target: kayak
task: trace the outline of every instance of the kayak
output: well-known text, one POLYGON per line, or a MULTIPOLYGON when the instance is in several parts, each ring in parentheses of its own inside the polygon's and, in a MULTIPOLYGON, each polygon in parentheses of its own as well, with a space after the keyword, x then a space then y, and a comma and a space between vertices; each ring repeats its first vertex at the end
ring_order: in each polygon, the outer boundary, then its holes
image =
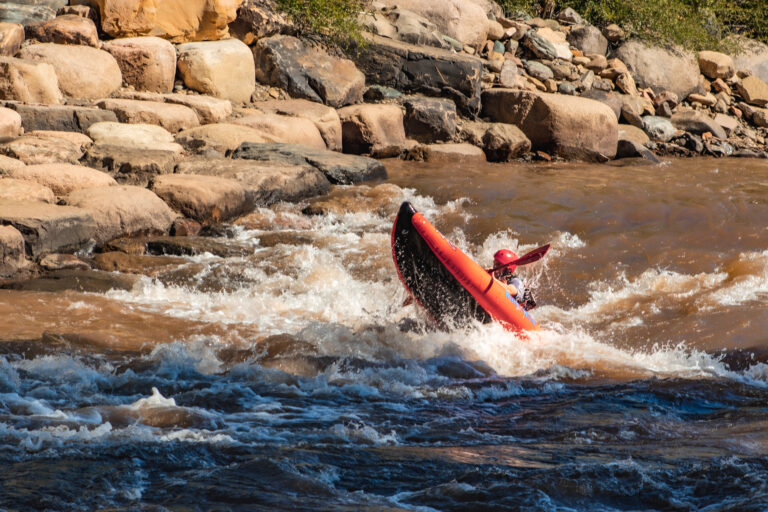
POLYGON ((485 323, 496 321, 509 331, 523 331, 539 329, 534 320, 512 296, 503 285, 491 276, 487 271, 449 241, 406 200, 401 206, 393 226, 391 238, 393 259, 400 279, 416 301, 425 308, 440 327, 445 329, 462 326, 474 321, 485 323))

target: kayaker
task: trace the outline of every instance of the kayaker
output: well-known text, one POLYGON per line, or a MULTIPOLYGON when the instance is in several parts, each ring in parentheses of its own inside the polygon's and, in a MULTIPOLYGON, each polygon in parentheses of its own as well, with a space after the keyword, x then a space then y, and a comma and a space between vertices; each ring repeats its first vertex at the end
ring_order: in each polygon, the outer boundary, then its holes
POLYGON ((493 277, 506 287, 512 297, 527 311, 536 307, 536 303, 534 298, 530 289, 526 287, 520 278, 514 273, 518 265, 506 265, 518 259, 517 253, 507 249, 500 249, 494 255, 494 268, 504 266, 493 273, 493 277))

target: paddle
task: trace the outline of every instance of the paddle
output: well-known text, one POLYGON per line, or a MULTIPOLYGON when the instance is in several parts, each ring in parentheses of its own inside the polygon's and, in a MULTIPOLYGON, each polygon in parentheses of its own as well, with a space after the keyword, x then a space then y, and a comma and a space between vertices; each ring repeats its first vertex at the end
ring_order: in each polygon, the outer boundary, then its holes
POLYGON ((508 263, 500 265, 487 271, 491 274, 501 269, 510 265, 515 265, 520 266, 529 264, 538 261, 546 254, 549 249, 551 244, 547 244, 533 250, 519 258, 508 263))

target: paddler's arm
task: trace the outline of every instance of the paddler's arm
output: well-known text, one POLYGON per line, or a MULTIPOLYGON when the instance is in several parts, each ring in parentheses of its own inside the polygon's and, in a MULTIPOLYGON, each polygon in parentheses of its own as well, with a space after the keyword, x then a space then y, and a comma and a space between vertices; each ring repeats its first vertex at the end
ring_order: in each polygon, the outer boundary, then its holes
POLYGON ((512 297, 516 297, 518 293, 518 290, 514 285, 510 284, 498 279, 494 276, 494 279, 500 284, 509 292, 512 297))

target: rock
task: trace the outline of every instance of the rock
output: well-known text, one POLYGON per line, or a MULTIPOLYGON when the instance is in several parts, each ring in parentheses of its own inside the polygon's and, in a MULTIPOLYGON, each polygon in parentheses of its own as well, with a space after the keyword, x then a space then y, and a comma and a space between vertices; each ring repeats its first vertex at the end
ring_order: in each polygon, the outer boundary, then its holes
POLYGON ((249 46, 259 39, 282 33, 294 33, 296 29, 290 19, 278 10, 272 1, 256 0, 247 0, 238 7, 236 19, 228 25, 231 35, 239 39, 249 46))
POLYGON ((93 123, 86 132, 93 140, 95 145, 109 145, 152 150, 160 150, 173 152, 179 154, 183 152, 183 148, 178 144, 174 142, 174 137, 168 131, 161 127, 147 124, 128 124, 109 122, 93 123))
POLYGON ((574 10, 569 7, 565 7, 556 17, 557 21, 567 24, 574 25, 584 25, 585 23, 584 19, 574 10))
POLYGON ((603 28, 602 32, 605 37, 608 41, 612 43, 616 43, 625 37, 625 33, 618 25, 614 24, 610 24, 603 28))
POLYGON ((736 89, 739 95, 743 98, 746 103, 759 106, 765 106, 768 102, 768 83, 756 76, 752 75, 744 78, 736 84, 736 89))
POLYGON ((87 211, 96 220, 96 230, 93 237, 99 245, 116 238, 142 233, 167 233, 176 216, 171 210, 155 193, 142 187, 128 186, 118 186, 80 189, 69 194, 66 198, 66 204, 87 211))
POLYGON ((69 269, 79 269, 90 270, 90 266, 85 262, 81 260, 73 254, 53 253, 45 256, 40 260, 39 265, 43 268, 51 271, 69 269))
POLYGON ((163 271, 189 263, 189 260, 183 258, 164 256, 138 255, 133 255, 111 250, 110 252, 99 253, 94 256, 93 265, 96 269, 108 272, 116 272, 138 274, 142 274, 150 276, 154 276, 163 271))
POLYGON ((66 0, 21 0, 17 2, 3 1, 0 5, 0 21, 16 23, 24 25, 37 22, 46 21, 53 18, 56 14, 58 8, 66 4, 66 0))
POLYGON ((555 60, 558 56, 558 51, 552 43, 540 35, 535 30, 530 30, 526 35, 523 41, 524 46, 530 50, 536 57, 540 59, 555 60))
POLYGON ((654 116, 645 116, 643 119, 643 130, 654 140, 665 142, 669 141, 675 135, 675 129, 670 120, 662 117, 654 116))
POLYGON ((635 126, 626 124, 618 124, 618 137, 619 141, 625 140, 643 146, 651 140, 644 130, 635 126))
POLYGON ((768 45, 759 41, 741 38, 742 46, 740 52, 733 57, 735 69, 748 71, 762 80, 768 83, 768 45))
POLYGON ((596 27, 589 25, 573 26, 567 37, 568 42, 574 47, 586 54, 593 54, 606 55, 608 46, 608 41, 596 27))
POLYGON ((89 147, 93 142, 88 136, 81 133, 64 131, 40 130, 31 130, 25 134, 31 137, 36 137, 46 139, 59 140, 63 139, 63 140, 76 145, 83 149, 89 147))
MULTIPOLYGON (((441 48, 447 48, 451 45, 444 40, 437 26, 422 16, 406 9, 397 8, 384 12, 391 29, 392 35, 380 32, 374 32, 379 35, 386 36, 408 43, 418 45, 426 45, 441 48)), ((488 28, 501 28, 494 26, 492 21, 488 20, 488 28)), ((382 25, 378 25, 379 30, 382 25)), ((384 32, 388 32, 385 28, 384 32)), ((503 34, 503 28, 501 30, 503 34)))
POLYGON ((246 126, 261 134, 263 142, 276 142, 294 144, 300 144, 322 150, 326 149, 326 144, 315 124, 311 120, 299 117, 285 116, 274 114, 267 114, 256 111, 257 113, 248 114, 232 120, 233 124, 246 126))
POLYGON ((7 57, 13 57, 20 48, 25 39, 25 33, 23 25, 16 23, 12 23, 0 22, 0 56, 7 57))
POLYGON ((195 236, 199 234, 202 229, 202 225, 195 220, 183 218, 177 218, 174 222, 171 228, 171 236, 195 236))
POLYGON ((148 0, 91 0, 91 4, 97 6, 100 16, 102 30, 114 38, 118 38, 153 35, 175 42, 218 40, 228 38, 228 24, 235 20, 238 5, 242 2, 235 0, 221 0, 217 1, 203 0, 166 1, 148 0))
POLYGON ((441 2, 436 2, 428 0, 385 0, 381 3, 390 10, 395 7, 411 11, 425 18, 436 25, 438 31, 465 44, 478 49, 487 40, 488 18, 485 10, 476 3, 471 1, 457 0, 448 0, 441 2))
POLYGON ((255 70, 253 56, 249 48, 242 41, 235 39, 181 44, 177 46, 178 54, 178 70, 186 86, 201 93, 228 100, 238 103, 248 103, 255 89, 255 70))
POLYGON ((525 134, 516 126, 504 123, 488 123, 487 129, 482 137, 482 144, 487 160, 493 162, 501 162, 510 161, 530 151, 531 147, 531 142, 525 134))
POLYGON ((9 107, 17 111, 22 119, 22 125, 27 132, 39 130, 69 132, 84 132, 93 124, 97 122, 117 122, 114 112, 96 108, 64 105, 29 105, 17 103, 19 104, 9 104, 9 107))
POLYGON ((453 140, 456 134, 456 111, 455 104, 449 100, 418 97, 409 97, 402 103, 406 111, 404 119, 405 132, 407 136, 421 142, 429 143, 439 141, 448 141, 453 140))
POLYGON ((179 152, 168 149, 151 149, 139 146, 106 144, 96 144, 88 149, 82 162, 86 165, 103 170, 113 176, 118 183, 145 187, 155 175, 172 173, 175 166, 179 159, 179 152))
POLYGON ((148 37, 138 37, 115 39, 104 43, 102 47, 114 57, 121 71, 124 84, 132 87, 139 91, 146 91, 162 93, 170 93, 173 88, 176 72, 176 51, 172 44, 165 40, 158 37, 146 36, 148 37))
POLYGON ((544 81, 548 79, 552 79, 554 75, 553 71, 545 65, 537 61, 530 60, 525 62, 526 71, 527 71, 529 75, 539 80, 544 81))
POLYGON ((717 102, 717 99, 711 93, 701 94, 691 93, 686 100, 692 104, 698 104, 710 107, 714 106, 717 102))
POLYGON ((56 104, 61 102, 62 96, 55 70, 50 64, 42 63, 37 63, 11 57, 0 57, 0 99, 16 101, 27 103, 41 103, 56 104))
POLYGON ((33 32, 32 37, 41 42, 54 43, 68 45, 85 45, 95 47, 99 45, 98 33, 94 22, 90 19, 75 15, 62 15, 41 24, 33 32))
POLYGON ((255 103, 252 106, 265 113, 304 118, 312 121, 319 131, 328 149, 334 151, 341 151, 342 147, 341 121, 335 109, 318 103, 303 99, 292 99, 288 100, 273 100, 255 103))
POLYGON ((413 151, 419 155, 418 159, 433 162, 444 162, 452 164, 474 161, 481 162, 487 161, 485 155, 482 149, 471 144, 467 143, 449 143, 445 144, 427 144, 419 146, 413 151))
POLYGON ((25 243, 22 234, 15 228, 11 226, 0 226, 0 278, 12 276, 27 266, 25 255, 25 243))
POLYGON ((351 184, 373 179, 386 178, 387 174, 384 166, 376 160, 362 156, 346 155, 326 150, 317 150, 303 146, 277 143, 264 144, 244 143, 233 153, 232 158, 238 158, 262 161, 272 161, 295 165, 309 164, 321 171, 332 184, 351 184))
POLYGON ((49 64, 54 67, 60 90, 67 96, 75 98, 95 99, 109 96, 122 85, 122 76, 116 60, 108 52, 85 46, 44 43, 31 45, 23 48, 18 54, 21 58, 49 64))
POLYGON ((734 75, 735 71, 733 60, 731 57, 722 53, 711 51, 700 51, 698 54, 698 63, 702 74, 712 79, 722 78, 727 79, 734 75))
POLYGON ((49 137, 37 137, 26 135, 1 145, 0 143, 0 153, 22 161, 27 164, 38 164, 62 162, 76 163, 83 154, 81 147, 64 139, 53 139, 49 137))
POLYGON ((173 133, 200 125, 195 111, 182 105, 147 101, 120 99, 106 99, 96 103, 100 108, 113 111, 119 122, 130 124, 143 124, 158 125, 173 133))
POLYGON ((256 62, 256 77, 260 82, 282 88, 293 96, 327 104, 337 108, 342 106, 361 102, 365 83, 365 77, 350 60, 333 57, 318 49, 310 47, 300 40, 290 36, 274 36, 257 41, 252 54, 256 62))
POLYGON ((208 253, 224 258, 242 257, 251 255, 253 252, 253 248, 230 240, 225 243, 216 240, 209 237, 185 237, 153 236, 145 239, 147 251, 151 254, 159 255, 190 256, 208 253))
POLYGON ((70 15, 75 15, 92 20, 95 24, 99 24, 98 13, 88 5, 66 5, 58 9, 56 14, 57 16, 70 15))
POLYGON ((480 102, 481 81, 483 69, 482 61, 478 58, 429 47, 420 47, 373 36, 367 45, 354 55, 357 63, 370 82, 394 88, 401 91, 450 98, 456 103, 459 110, 466 115, 473 116, 477 114, 480 102))
POLYGON ((379 102, 391 99, 396 99, 402 96, 402 93, 391 87, 376 85, 374 84, 366 89, 363 98, 369 102, 379 102))
POLYGON ((558 86, 557 92, 561 94, 570 95, 575 95, 577 91, 574 85, 567 82, 561 82, 558 86))
POLYGON ((226 178, 204 175, 182 174, 169 174, 156 177, 151 185, 151 189, 172 208, 186 216, 199 222, 203 225, 225 221, 245 213, 252 208, 243 186, 237 181, 226 178))
POLYGON ((193 110, 196 114, 201 124, 217 123, 231 115, 233 110, 231 101, 204 95, 170 94, 166 94, 161 97, 165 102, 184 106, 193 110))
MULTIPOLYGON (((501 24, 494 20, 489 19, 487 26, 487 40, 498 41, 504 37, 505 28, 501 24)), ((419 44, 418 42, 413 44, 419 44)))
POLYGON ((261 131, 241 125, 229 123, 214 123, 182 131, 176 137, 177 142, 190 151, 201 153, 212 150, 225 155, 235 150, 244 142, 268 142, 261 131))
POLYGON ((611 109, 599 102, 577 97, 503 89, 496 89, 483 92, 483 114, 495 121, 513 124, 521 129, 531 142, 532 148, 546 151, 567 158, 599 160, 611 159, 615 155, 617 141, 618 121, 611 109))
POLYGON ((82 209, 69 206, 60 206, 37 201, 22 201, 0 200, 0 224, 12 226, 23 234, 27 252, 34 260, 46 254, 57 252, 66 252, 76 250, 93 238, 96 232, 96 224, 91 214, 82 209))
POLYGON ((0 155, 0 176, 10 171, 20 168, 25 167, 26 164, 20 160, 2 155, 0 155))
POLYGON ((714 136, 721 139, 727 139, 725 131, 707 115, 701 111, 691 110, 687 110, 674 113, 670 120, 674 127, 685 131, 699 135, 709 132, 714 136))
POLYGON ((616 50, 615 56, 625 63, 631 72, 638 86, 642 88, 650 88, 657 93, 665 90, 674 92, 681 97, 685 97, 698 88, 699 67, 693 55, 687 52, 676 52, 656 47, 649 47, 637 41, 629 41, 616 50))
POLYGON ((624 105, 624 100, 621 95, 615 92, 609 92, 592 89, 584 92, 580 97, 597 101, 598 101, 610 107, 610 108, 618 120, 621 116, 622 109, 624 105))
POLYGON ((5 178, 0 178, 0 201, 5 200, 30 201, 40 201, 48 203, 55 203, 55 198, 54 193, 47 187, 35 182, 21 179, 5 178))
POLYGON ((245 189, 247 201, 254 206, 266 206, 281 201, 297 201, 302 199, 327 193, 330 189, 330 183, 323 173, 305 162, 297 164, 239 159, 190 159, 179 163, 176 170, 178 174, 199 174, 234 180, 245 189))
POLYGON ((732 94, 731 88, 727 83, 720 78, 718 78, 712 82, 712 89, 719 93, 723 93, 729 96, 732 94))
POLYGON ((733 133, 739 126, 738 120, 735 117, 723 114, 715 114, 713 121, 722 128, 729 135, 733 133))
POLYGON ((63 163, 29 165, 11 172, 7 174, 14 179, 31 181, 47 187, 58 196, 64 196, 75 190, 87 188, 116 185, 115 180, 107 174, 101 171, 87 167, 63 163))
POLYGON ((607 68, 608 64, 607 58, 603 55, 590 54, 590 61, 586 65, 586 67, 596 73, 600 73, 607 68))
POLYGON ((390 157, 400 155, 407 144, 404 128, 404 117, 402 109, 398 105, 378 104, 363 104, 344 107, 338 111, 342 126, 343 149, 345 153, 360 154, 368 154, 375 157, 390 157))
POLYGON ((508 88, 513 88, 518 87, 521 77, 520 73, 514 61, 509 59, 505 59, 499 75, 499 81, 502 86, 508 88))
POLYGON ((588 70, 581 75, 577 84, 577 89, 587 92, 591 90, 595 80, 595 75, 592 70, 588 70))
POLYGON ((566 41, 566 37, 565 33, 559 30, 559 24, 556 29, 545 27, 535 29, 535 33, 551 43, 555 50, 556 57, 568 61, 572 59, 573 55, 570 51, 569 45, 566 41))
POLYGON ((615 80, 616 87, 626 94, 632 96, 638 96, 638 91, 635 83, 630 73, 621 73, 615 80))
POLYGON ((655 163, 659 163, 659 161, 646 147, 631 140, 619 139, 617 147, 616 159, 640 157, 655 163))
POLYGON ((19 136, 21 132, 22 122, 21 116, 16 112, 10 109, 0 107, 0 139, 7 138, 13 138, 19 136))
MULTIPOLYGON (((129 291, 139 282, 139 277, 130 275, 74 268, 47 272, 44 276, 20 281, 13 281, 0 285, 2 288, 22 291, 53 292, 74 291, 84 293, 97 293, 102 294, 114 289, 129 291)), ((94 343, 94 336, 87 336, 89 345, 94 343)), ((112 343, 100 339, 96 342, 105 345, 112 343)), ((78 334, 65 335, 81 340, 78 334)))

